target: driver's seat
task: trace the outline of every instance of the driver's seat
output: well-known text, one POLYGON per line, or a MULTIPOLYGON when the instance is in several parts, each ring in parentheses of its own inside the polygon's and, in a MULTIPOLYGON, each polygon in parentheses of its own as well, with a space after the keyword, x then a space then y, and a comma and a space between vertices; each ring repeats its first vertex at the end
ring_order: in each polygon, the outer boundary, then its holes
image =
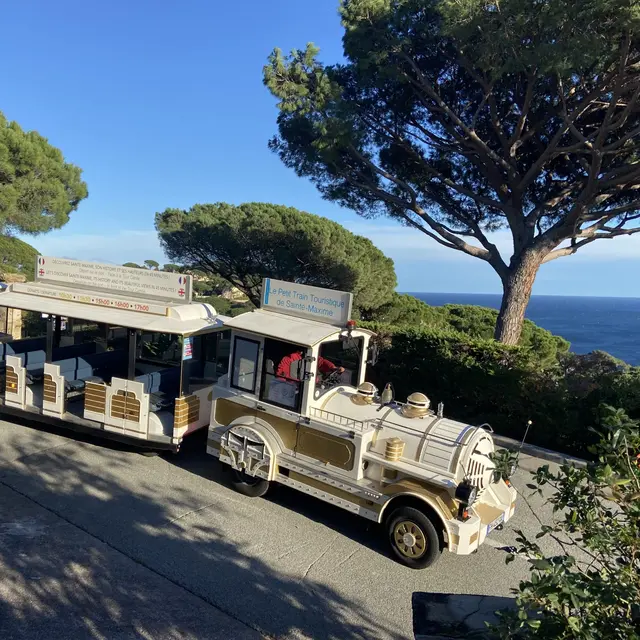
POLYGON ((262 399, 269 399, 269 392, 271 384, 275 377, 275 368, 274 361, 270 359, 266 359, 264 369, 265 373, 264 378, 264 388, 262 394, 262 399))
POLYGON ((266 359, 265 364, 265 370, 266 374, 271 375, 275 375, 275 366, 274 361, 270 359, 266 359))
POLYGON ((291 380, 300 381, 302 378, 303 364, 303 360, 295 360, 291 362, 289 369, 289 376, 291 380))

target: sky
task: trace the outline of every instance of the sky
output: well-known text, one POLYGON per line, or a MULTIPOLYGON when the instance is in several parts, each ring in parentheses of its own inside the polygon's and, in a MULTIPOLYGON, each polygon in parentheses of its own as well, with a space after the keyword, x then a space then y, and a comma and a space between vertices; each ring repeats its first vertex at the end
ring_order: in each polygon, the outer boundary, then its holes
MULTIPOLYGON (((486 263, 442 247, 419 232, 382 217, 371 221, 323 200, 310 182, 295 175, 266 146, 276 129, 276 103, 262 83, 262 67, 274 46, 288 51, 312 41, 321 48, 321 59, 328 63, 340 60, 342 30, 337 12, 338 0, 247 0, 236 2, 146 0, 97 2, 82 0, 22 0, 3 3, 0 78, 0 111, 27 130, 37 130, 63 151, 66 160, 83 168, 90 194, 64 228, 42 236, 25 238, 43 254, 116 263, 149 259, 165 261, 153 226, 154 214, 169 207, 188 208, 196 203, 265 201, 291 206, 336 220, 354 232, 368 237, 395 262, 400 291, 500 293, 500 280, 486 263)), ((640 236, 593 243, 573 257, 559 259, 541 267, 533 294, 620 296, 640 297, 640 236)), ((508 255, 509 237, 504 231, 491 237, 508 255)))

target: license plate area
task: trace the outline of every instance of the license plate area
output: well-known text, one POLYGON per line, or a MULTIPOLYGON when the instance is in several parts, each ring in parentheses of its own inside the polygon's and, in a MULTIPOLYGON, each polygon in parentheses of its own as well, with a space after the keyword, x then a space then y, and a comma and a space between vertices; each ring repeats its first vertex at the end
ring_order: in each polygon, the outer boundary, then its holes
POLYGON ((491 533, 495 528, 504 522, 505 514, 503 513, 492 522, 488 525, 487 526, 487 534, 491 533))

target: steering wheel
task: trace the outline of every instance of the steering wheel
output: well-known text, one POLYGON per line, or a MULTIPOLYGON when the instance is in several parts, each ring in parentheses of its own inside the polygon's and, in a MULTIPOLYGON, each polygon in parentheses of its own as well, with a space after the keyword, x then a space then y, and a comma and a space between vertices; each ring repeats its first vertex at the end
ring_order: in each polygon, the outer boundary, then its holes
POLYGON ((341 380, 342 373, 336 369, 329 373, 323 376, 321 381, 323 386, 334 386, 340 384, 341 380))

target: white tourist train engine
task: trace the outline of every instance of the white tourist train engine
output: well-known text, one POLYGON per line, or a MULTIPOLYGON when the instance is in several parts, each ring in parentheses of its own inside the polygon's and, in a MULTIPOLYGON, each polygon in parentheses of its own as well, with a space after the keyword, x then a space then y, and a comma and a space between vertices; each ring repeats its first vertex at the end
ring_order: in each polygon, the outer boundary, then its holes
POLYGON ((367 365, 370 361, 372 333, 350 322, 351 294, 265 279, 261 309, 225 321, 225 329, 231 329, 231 350, 228 375, 221 377, 214 387, 207 451, 232 468, 234 487, 246 495, 263 496, 272 481, 281 483, 384 525, 396 559, 415 569, 432 565, 444 547, 461 556, 475 551, 491 531, 513 517, 517 493, 510 482, 496 473, 490 457, 495 445, 487 429, 450 420, 431 410, 428 398, 419 391, 410 395, 406 403, 397 403, 365 380, 367 365))

